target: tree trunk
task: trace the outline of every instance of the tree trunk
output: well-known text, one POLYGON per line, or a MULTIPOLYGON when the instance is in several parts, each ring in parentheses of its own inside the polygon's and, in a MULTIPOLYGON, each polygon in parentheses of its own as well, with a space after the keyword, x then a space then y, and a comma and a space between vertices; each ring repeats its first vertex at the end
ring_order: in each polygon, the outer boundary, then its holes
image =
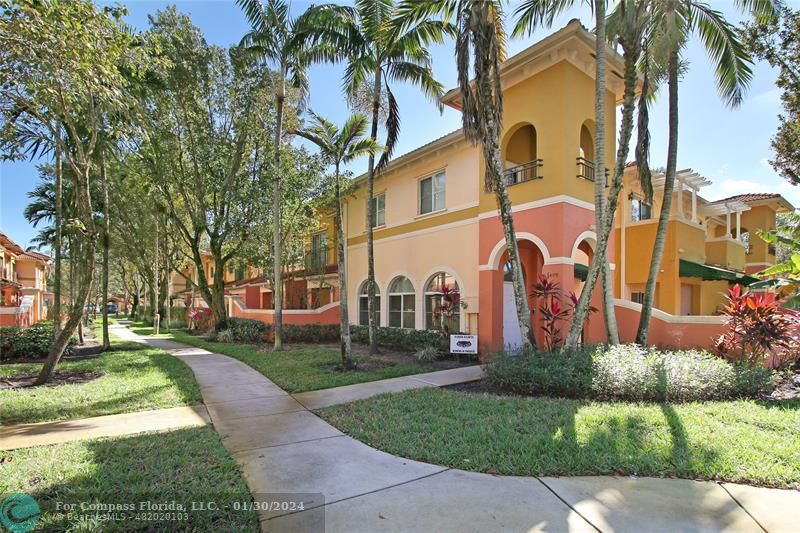
POLYGON ((678 134, 678 93, 679 71, 679 52, 677 47, 670 52, 668 67, 668 117, 669 125, 667 161, 662 204, 647 282, 643 298, 641 316, 636 338, 637 344, 647 345, 651 317, 657 283, 664 251, 672 202, 677 162, 678 134))
POLYGON ((56 129, 55 168, 55 218, 54 267, 53 290, 54 297, 53 306, 54 340, 57 339, 61 328, 62 268, 62 236, 63 216, 62 212, 63 194, 63 176, 62 153, 61 126, 60 123, 56 129))
MULTIPOLYGON (((83 257, 84 266, 82 270, 81 281, 76 297, 76 301, 71 310, 65 326, 59 333, 50 348, 48 355, 34 385, 40 385, 46 383, 52 376, 58 363, 61 358, 70 338, 75 332, 81 321, 84 308, 89 298, 95 263, 96 236, 89 187, 89 162, 85 163, 82 174, 75 175, 76 215, 86 228, 85 242, 86 246, 83 257)), ((74 262, 73 256, 70 262, 74 262)))
POLYGON ((355 368, 355 364, 352 356, 348 303, 347 278, 345 256, 345 240, 342 217, 342 202, 340 190, 340 177, 339 166, 337 162, 336 168, 335 183, 335 190, 337 206, 336 219, 337 241, 338 269, 338 276, 340 288, 340 346, 342 358, 342 365, 344 369, 350 370, 355 368))
POLYGON ((276 120, 273 186, 273 288, 274 322, 273 326, 274 338, 274 350, 278 351, 283 349, 282 328, 283 288, 281 251, 281 225, 280 198, 281 192, 279 175, 280 171, 280 156, 282 133, 283 109, 285 98, 285 79, 286 67, 281 65, 281 79, 279 89, 276 95, 276 120))
POLYGON ((109 191, 106 163, 104 154, 105 150, 102 146, 99 151, 100 167, 100 174, 103 191, 103 254, 102 277, 102 350, 108 350, 110 346, 108 316, 107 304, 109 296, 108 292, 109 280, 109 248, 110 244, 109 191))
MULTIPOLYGON (((374 176, 375 166, 375 153, 370 153, 368 158, 366 212, 367 253, 368 267, 367 289, 368 301, 368 326, 370 354, 378 354, 377 337, 377 326, 376 291, 374 253, 374 239, 372 223, 373 215, 374 176)), ((380 93, 382 85, 380 68, 376 68, 372 97, 372 119, 370 137, 373 142, 377 142, 378 126, 380 107, 380 93)))
MULTIPOLYGON (((605 201, 605 108, 606 74, 605 54, 606 48, 605 15, 605 0, 595 0, 594 5, 596 22, 595 37, 596 74, 595 91, 595 135, 594 144, 595 148, 594 177, 595 209, 595 223, 598 230, 603 229, 605 201)), ((561 351, 577 348, 581 340, 583 328, 588 317, 591 299, 599 276, 603 271, 603 266, 607 261, 607 250, 608 238, 599 230, 597 237, 596 250, 575 310, 572 324, 561 351)))
POLYGON ((215 268, 213 279, 213 296, 211 309, 216 331, 224 328, 227 320, 227 313, 224 295, 224 270, 225 266, 220 259, 218 262, 216 252, 214 252, 215 268))

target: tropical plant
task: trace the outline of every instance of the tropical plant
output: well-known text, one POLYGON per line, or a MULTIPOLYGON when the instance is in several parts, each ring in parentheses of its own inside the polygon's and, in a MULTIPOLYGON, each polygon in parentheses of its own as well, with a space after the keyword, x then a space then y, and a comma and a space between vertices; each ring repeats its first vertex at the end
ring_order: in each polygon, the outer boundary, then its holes
POLYGON ((312 120, 311 125, 297 131, 297 134, 307 139, 319 147, 321 152, 334 166, 334 192, 336 207, 336 215, 337 251, 341 329, 340 342, 343 368, 348 370, 356 367, 352 353, 348 306, 347 276, 345 261, 345 236, 343 226, 342 208, 343 198, 341 192, 341 166, 365 155, 374 155, 377 145, 373 139, 364 137, 367 125, 366 117, 356 114, 351 116, 339 130, 336 125, 312 112, 312 120))
POLYGON ((287 97, 287 84, 299 92, 299 102, 304 102, 309 90, 306 69, 313 61, 332 59, 331 48, 323 43, 311 46, 300 30, 301 24, 289 13, 289 4, 283 0, 237 0, 237 4, 242 8, 252 28, 242 39, 242 45, 263 60, 273 64, 279 74, 274 89, 275 118, 272 166, 273 256, 274 345, 275 350, 282 350, 283 269, 281 243, 281 151, 284 133, 284 110, 287 97))
MULTIPOLYGON (((560 286, 555 277, 548 275, 540 275, 536 282, 532 296, 539 299, 539 311, 541 315, 542 329, 544 336, 544 347, 546 351, 551 352, 559 349, 562 345, 562 333, 563 324, 572 321, 575 315, 579 300, 575 293, 571 291, 567 293, 560 286)), ((589 314, 596 312, 597 308, 589 306, 589 314)))
POLYGON ((503 27, 504 15, 501 1, 437 0, 418 2, 407 0, 400 5, 396 24, 403 29, 427 21, 433 22, 436 15, 441 17, 435 26, 455 36, 459 91, 461 96, 462 122, 465 137, 474 143, 480 143, 485 164, 484 188, 495 194, 507 249, 523 350, 529 350, 536 345, 530 322, 530 312, 519 255, 510 200, 503 179, 503 165, 500 149, 500 138, 502 130, 503 97, 499 69, 506 56, 506 34, 503 27))
MULTIPOLYGON (((786 360, 786 350, 797 350, 800 321, 800 316, 797 312, 781 307, 780 302, 773 293, 754 293, 749 290, 744 290, 741 285, 737 284, 728 291, 727 303, 722 312, 727 318, 728 331, 716 340, 715 349, 718 354, 727 358, 748 361, 752 363, 764 363, 772 355, 778 356, 782 362, 786 360)), ((796 359, 800 354, 795 354, 796 359)))
POLYGON ((467 304, 461 300, 460 293, 455 287, 451 287, 446 285, 432 289, 442 296, 432 311, 434 320, 438 320, 440 324, 440 328, 443 336, 449 337, 450 333, 449 323, 456 315, 459 310, 467 307, 467 304))
POLYGON ((758 273, 757 276, 768 278, 756 284, 779 291, 787 297, 783 304, 788 307, 797 309, 800 305, 800 213, 795 212, 780 214, 776 230, 769 231, 759 231, 757 235, 768 244, 776 247, 776 258, 778 262, 774 265, 758 273))
MULTIPOLYGON (((695 34, 699 36, 714 66, 718 92, 728 106, 734 108, 739 105, 752 78, 752 60, 735 29, 720 12, 703 2, 692 0, 659 0, 654 2, 652 20, 647 37, 650 50, 661 50, 660 64, 665 65, 668 91, 668 136, 667 159, 662 203, 636 338, 636 342, 642 345, 647 343, 657 280, 661 268, 671 210, 677 166, 678 132, 678 88, 681 71, 681 55, 689 38, 695 34)), ((748 11, 759 20, 771 20, 776 16, 773 0, 737 0, 737 6, 748 11)))
POLYGON ((305 34, 315 42, 329 44, 347 63, 344 82, 345 91, 351 99, 366 87, 370 88, 371 120, 370 138, 377 143, 380 116, 385 111, 386 138, 380 159, 376 165, 375 154, 369 156, 366 178, 366 208, 368 321, 370 334, 370 353, 377 353, 377 319, 373 224, 375 175, 385 168, 393 154, 400 131, 399 108, 389 83, 404 82, 415 86, 436 103, 443 92, 443 86, 435 80, 431 68, 431 57, 425 46, 430 42, 441 42, 446 26, 437 21, 422 19, 411 25, 393 24, 399 13, 394 0, 356 0, 354 7, 325 4, 311 8, 304 17, 305 34), (382 109, 385 94, 387 109, 382 109))

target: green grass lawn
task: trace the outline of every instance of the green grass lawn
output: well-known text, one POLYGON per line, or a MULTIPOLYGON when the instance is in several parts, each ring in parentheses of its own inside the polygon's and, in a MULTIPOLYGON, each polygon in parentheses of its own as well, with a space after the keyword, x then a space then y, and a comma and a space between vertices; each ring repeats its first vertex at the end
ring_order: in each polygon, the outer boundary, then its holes
MULTIPOLYGON (((286 391, 293 393, 303 392, 385 379, 430 371, 434 369, 409 362, 405 363, 367 356, 356 356, 360 364, 375 362, 388 365, 381 368, 344 372, 333 369, 342 360, 339 351, 313 347, 290 347, 280 352, 271 352, 253 344, 238 344, 211 342, 183 331, 174 331, 167 337, 176 341, 230 356, 243 362, 264 375, 286 391)), ((130 328, 135 332, 142 335, 152 334, 152 329, 137 322, 130 328)))
MULTIPOLYGON (((68 384, 52 387, 48 386, 13 390, 9 389, 0 390, 0 423, 5 425, 79 418, 203 403, 202 397, 191 370, 180 360, 159 349, 150 348, 137 343, 114 340, 110 351, 103 353, 95 358, 61 362, 56 370, 85 371, 95 371, 103 374, 100 378, 81 384, 68 384)), ((41 367, 40 363, 0 364, 0 379, 11 375, 38 372, 41 367)))
POLYGON ((379 449, 408 458, 474 471, 523 476, 554 475, 606 475, 671 476, 699 479, 714 479, 768 486, 797 487, 800 480, 800 400, 778 404, 770 404, 752 401, 735 401, 679 404, 613 403, 534 397, 530 398, 467 393, 440 389, 420 389, 382 396, 321 410, 321 416, 344 432, 379 449))
POLYGON ((71 530, 92 531, 260 531, 257 512, 233 509, 233 502, 251 502, 251 496, 241 477, 236 464, 221 444, 215 431, 210 426, 159 433, 150 433, 131 436, 88 440, 9 451, 0 451, 0 494, 24 492, 34 497, 43 512, 36 530, 59 531, 71 530), (56 504, 77 504, 76 513, 80 513, 80 503, 128 504, 142 502, 218 502, 220 511, 187 511, 186 519, 165 522, 164 517, 141 516, 142 520, 134 520, 135 512, 127 514, 127 520, 113 522, 70 519, 57 517, 56 504))

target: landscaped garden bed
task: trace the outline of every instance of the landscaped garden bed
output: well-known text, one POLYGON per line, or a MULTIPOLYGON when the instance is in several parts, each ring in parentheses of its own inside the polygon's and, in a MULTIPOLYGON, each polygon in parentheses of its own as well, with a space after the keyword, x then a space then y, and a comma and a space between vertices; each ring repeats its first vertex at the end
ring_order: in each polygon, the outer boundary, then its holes
POLYGON ((319 415, 344 432, 384 451, 413 459, 480 472, 521 476, 564 475, 628 475, 720 480, 786 488, 800 488, 800 399, 778 401, 766 400, 774 385, 772 372, 757 366, 730 362, 703 352, 660 352, 627 345, 610 349, 598 348, 566 354, 540 354, 512 357, 500 356, 487 366, 484 380, 443 389, 421 389, 386 395, 323 409, 319 415))
POLYGON ((0 452, 0 494, 23 493, 32 496, 42 511, 36 530, 59 531, 73 530, 110 531, 259 531, 258 513, 246 506, 253 499, 239 473, 238 466, 221 444, 215 431, 210 426, 157 433, 149 433, 123 437, 83 440, 75 442, 0 452), (100 505, 135 505, 133 510, 105 512, 100 505), (206 505, 205 509, 191 508, 191 501, 206 505), (153 505, 172 505, 170 509, 156 510, 153 505), (187 511, 176 510, 175 504, 187 505, 187 511), (217 508, 208 510, 208 502, 213 502, 217 508), (76 505, 72 510, 67 510, 67 505, 76 505))

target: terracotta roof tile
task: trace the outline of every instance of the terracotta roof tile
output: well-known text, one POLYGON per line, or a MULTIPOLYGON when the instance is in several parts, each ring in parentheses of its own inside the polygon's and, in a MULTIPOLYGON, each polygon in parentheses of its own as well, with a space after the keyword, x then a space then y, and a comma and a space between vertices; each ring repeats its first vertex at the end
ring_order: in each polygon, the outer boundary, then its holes
POLYGON ((732 201, 736 200, 745 202, 752 201, 757 201, 764 200, 781 197, 781 195, 777 193, 747 193, 733 196, 719 200, 714 201, 713 203, 719 203, 727 201, 732 201))

